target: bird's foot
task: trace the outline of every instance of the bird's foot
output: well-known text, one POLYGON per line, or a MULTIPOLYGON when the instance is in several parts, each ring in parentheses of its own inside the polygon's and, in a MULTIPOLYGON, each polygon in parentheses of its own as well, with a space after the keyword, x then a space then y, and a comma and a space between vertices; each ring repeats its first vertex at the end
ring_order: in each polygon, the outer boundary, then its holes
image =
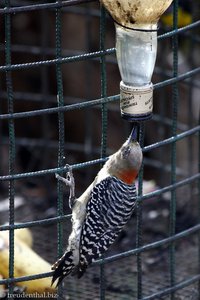
POLYGON ((62 181, 64 183, 66 184, 64 185, 71 187, 73 184, 74 186, 74 179, 72 171, 72 167, 68 165, 65 166, 68 167, 68 172, 66 174, 66 179, 65 177, 61 177, 59 174, 55 173, 55 175, 56 179, 62 181))
POLYGON ((74 205, 76 200, 75 193, 75 182, 72 170, 72 167, 68 165, 67 164, 68 170, 68 172, 66 174, 66 179, 65 177, 61 177, 60 175, 56 173, 55 175, 56 179, 61 181, 67 186, 69 186, 70 190, 69 202, 69 206, 72 210, 73 205, 74 205))

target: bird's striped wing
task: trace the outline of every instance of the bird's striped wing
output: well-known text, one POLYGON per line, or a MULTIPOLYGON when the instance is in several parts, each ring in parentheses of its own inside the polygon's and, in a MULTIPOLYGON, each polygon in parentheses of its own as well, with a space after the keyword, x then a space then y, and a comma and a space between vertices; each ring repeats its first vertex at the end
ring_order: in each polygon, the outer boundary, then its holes
POLYGON ((85 221, 82 230, 80 245, 80 262, 76 271, 77 277, 81 277, 89 264, 101 256, 114 241, 130 217, 134 209, 136 201, 136 190, 135 185, 127 185, 120 180, 114 177, 107 177, 94 187, 91 193, 90 200, 88 201, 85 221))

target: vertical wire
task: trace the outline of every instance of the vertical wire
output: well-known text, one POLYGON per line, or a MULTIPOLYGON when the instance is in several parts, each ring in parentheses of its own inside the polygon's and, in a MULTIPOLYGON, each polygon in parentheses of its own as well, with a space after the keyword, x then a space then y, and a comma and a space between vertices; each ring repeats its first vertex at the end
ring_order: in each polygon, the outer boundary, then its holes
MULTIPOLYGON (((194 125, 193 106, 193 102, 194 88, 192 84, 193 81, 195 77, 191 78, 189 78, 188 97, 188 111, 187 122, 190 129, 194 125)), ((192 176, 194 172, 194 165, 193 161, 194 149, 194 140, 193 136, 189 136, 187 139, 187 157, 188 163, 188 177, 192 176)), ((189 56, 188 54, 190 68, 193 69, 195 68, 194 49, 195 49, 193 35, 189 37, 189 56)), ((192 2, 191 5, 192 13, 191 11, 192 22, 194 22, 194 16, 195 14, 194 9, 196 8, 192 2)), ((189 196, 192 198, 194 185, 192 184, 190 185, 189 186, 189 196)))
MULTIPOLYGON (((8 123, 9 131, 9 173, 10 175, 14 174, 15 162, 15 134, 14 119, 9 119, 8 123)), ((11 18, 10 14, 5 14, 5 57, 6 65, 11 66, 11 18)), ((7 88, 8 106, 8 113, 10 114, 14 113, 14 106, 13 91, 12 82, 11 71, 6 71, 6 84, 7 88)), ((14 204, 15 188, 15 183, 12 178, 9 182, 9 225, 13 225, 15 220, 14 204)), ((9 232, 9 277, 12 278, 14 277, 14 229, 10 229, 9 232)), ((12 294, 13 292, 13 285, 11 282, 9 285, 9 293, 12 294)), ((5 0, 5 5, 8 9, 10 6, 10 0, 5 0)))
MULTIPOLYGON (((177 128, 178 106, 178 83, 174 83, 172 86, 172 128, 171 132, 174 137, 177 133, 177 128)), ((169 232, 170 236, 175 235, 176 225, 176 190, 171 190, 170 213, 170 225, 169 232)), ((176 282, 176 276, 175 271, 176 273, 175 248, 175 242, 171 242, 169 249, 169 259, 170 267, 169 265, 170 277, 170 286, 174 286, 176 282)), ((173 55, 173 77, 177 77, 178 73, 178 36, 174 35, 172 39, 173 55)), ((176 142, 171 144, 171 183, 172 185, 176 183, 176 142)), ((173 30, 177 29, 178 23, 178 0, 175 0, 173 4, 173 30)), ((173 291, 171 294, 171 300, 175 300, 175 294, 173 291)))
MULTIPOLYGON (((142 203, 141 201, 137 201, 136 221, 136 248, 142 247, 142 203)), ((138 253, 136 257, 137 259, 137 299, 142 299, 143 295, 142 276, 142 253, 138 253)), ((138 177, 138 195, 139 197, 143 195, 143 176, 144 164, 142 161, 142 163, 138 177)), ((143 122, 141 122, 139 126, 139 142, 141 147, 143 148, 144 144, 144 134, 145 126, 143 122)))
MULTIPOLYGON (((107 141, 107 117, 108 119, 107 112, 107 106, 106 104, 102 104, 102 127, 101 148, 101 158, 102 158, 106 156, 107 141)), ((107 96, 107 87, 106 82, 107 84, 106 77, 106 60, 105 56, 100 57, 101 71, 101 97, 104 98, 107 96)), ((100 50, 105 50, 105 34, 106 12, 103 6, 101 6, 100 11, 101 15, 100 16, 100 50)), ((105 273, 104 264, 100 264, 100 299, 103 300, 105 299, 105 273)))
MULTIPOLYGON (((164 175, 160 176, 159 181, 160 186, 164 186, 166 183, 166 179, 168 175, 165 167, 168 162, 168 158, 167 157, 163 155, 163 150, 161 146, 160 148, 158 148, 156 152, 158 156, 157 160, 161 162, 161 165, 159 169, 160 174, 164 175)), ((159 113, 160 117, 164 120, 167 116, 167 108, 166 110, 167 102, 167 96, 165 88, 162 88, 159 92, 158 97, 163 100, 159 102, 159 113)), ((166 136, 166 133, 168 129, 169 124, 168 126, 165 122, 160 121, 159 124, 158 132, 158 136, 159 140, 164 140, 166 136)), ((165 43, 169 43, 169 39, 160 42, 163 43, 163 46, 160 45, 160 49, 162 46, 163 50, 162 53, 162 57, 163 57, 167 56, 168 52, 168 48, 167 48, 165 43)), ((166 66, 166 60, 162 59, 160 63, 161 63, 161 67, 164 71, 165 70, 166 66)), ((160 76, 160 81, 164 81, 166 78, 165 72, 162 72, 160 76)), ((158 199, 158 200, 162 201, 163 199, 163 195, 161 194, 158 199)))
MULTIPOLYGON (((40 54, 41 54, 43 60, 47 59, 46 51, 45 50, 48 46, 49 20, 48 15, 48 11, 46 10, 42 10, 40 14, 41 22, 42 26, 41 31, 41 50, 40 54)), ((42 124, 43 146, 43 155, 42 166, 45 168, 48 162, 49 158, 49 136, 50 138, 51 134, 49 131, 50 126, 49 122, 49 118, 47 114, 42 117, 42 124)), ((49 86, 48 68, 47 66, 43 66, 40 70, 41 82, 41 92, 43 100, 42 103, 42 107, 45 108, 49 107, 48 99, 50 87, 49 86)), ((48 184, 47 180, 45 180, 46 182, 44 183, 48 184)))
MULTIPOLYGON (((48 131, 50 127, 51 129, 49 116, 45 114, 45 115, 42 116, 42 136, 43 146, 42 144, 43 158, 41 164, 41 168, 46 168, 50 159, 50 152, 49 145, 51 134, 52 133, 48 131)), ((48 10, 42 10, 40 14, 42 28, 41 29, 41 55, 43 60, 47 59, 46 51, 44 50, 48 47, 49 33, 49 19, 48 10)), ((45 108, 44 109, 49 107, 49 101, 48 101, 50 93, 49 78, 48 66, 44 66, 40 68, 41 84, 41 92, 43 100, 42 101, 42 108, 45 108)), ((47 196, 49 199, 51 191, 49 188, 49 179, 46 175, 45 177, 44 175, 43 184, 47 192, 47 196)))
MULTIPOLYGON (((58 151, 58 167, 59 167, 63 166, 64 162, 64 150, 65 138, 64 117, 64 113, 60 112, 58 114, 59 140, 58 151)), ((60 107, 64 106, 63 88, 62 73, 61 64, 57 63, 59 64, 56 64, 56 69, 57 91, 57 97, 58 107, 60 107)), ((59 9, 56 9, 56 58, 58 59, 62 57, 61 44, 61 8, 57 8, 59 9)), ((58 180, 57 187, 58 199, 57 210, 57 214, 59 215, 63 215, 63 186, 58 180)), ((63 249, 62 245, 63 241, 63 227, 61 223, 57 223, 58 235, 58 248, 57 250, 59 258, 62 255, 63 249)), ((60 287, 59 289, 59 293, 62 297, 62 287, 60 287)), ((56 2, 60 4, 63 2, 60 0, 56 2)))
MULTIPOLYGON (((107 142, 107 117, 108 119, 107 112, 107 104, 105 103, 106 104, 102 104, 102 131, 101 150, 101 156, 102 158, 106 156, 107 142)), ((107 97, 107 87, 106 82, 107 84, 106 71, 106 58, 105 56, 101 56, 100 60, 101 68, 101 97, 103 98, 107 97)), ((101 9, 101 13, 100 30, 100 51, 105 50, 105 34, 106 16, 106 12, 104 7, 102 5, 101 9)))
MULTIPOLYGON (((85 112, 85 133, 84 150, 86 158, 86 160, 91 160, 92 158, 92 152, 93 148, 92 146, 93 136, 93 132, 94 128, 90 125, 93 124, 94 119, 94 115, 92 113, 93 109, 92 108, 88 108, 85 112)), ((86 32, 85 36, 86 46, 86 50, 88 53, 91 52, 92 46, 92 24, 93 26, 91 11, 90 3, 87 3, 89 4, 85 7, 86 27, 86 32)), ((85 76, 86 94, 86 98, 89 100, 93 99, 92 98, 93 92, 91 88, 93 82, 92 81, 93 72, 92 63, 94 63, 89 60, 84 63, 86 63, 85 68, 85 74, 87 74, 87 76, 85 76)), ((93 178, 92 176, 92 172, 86 172, 85 182, 91 182, 93 178)))
MULTIPOLYGON (((197 183, 198 185, 198 220, 200 224, 200 178, 199 178, 197 183)), ((198 232, 198 274, 200 274, 200 232, 198 232)), ((198 171, 200 174, 200 131, 199 129, 198 138, 198 171)), ((198 282, 198 299, 200 299, 200 279, 198 282)), ((199 114, 199 126, 200 124, 200 112, 199 114)))

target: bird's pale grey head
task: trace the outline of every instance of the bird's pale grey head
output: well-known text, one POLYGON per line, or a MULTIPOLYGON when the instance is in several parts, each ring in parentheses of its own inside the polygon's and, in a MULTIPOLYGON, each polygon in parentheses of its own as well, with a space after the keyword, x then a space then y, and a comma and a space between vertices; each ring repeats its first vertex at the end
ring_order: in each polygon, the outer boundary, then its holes
POLYGON ((138 142, 137 141, 137 127, 133 127, 132 131, 127 141, 122 145, 121 150, 121 154, 122 160, 125 160, 131 169, 139 170, 143 159, 142 150, 138 142))
POLYGON ((120 152, 121 160, 125 162, 123 163, 130 169, 134 169, 137 171, 140 169, 143 157, 142 150, 138 142, 133 140, 128 139, 123 145, 120 152))
POLYGON ((142 150, 139 144, 136 139, 136 134, 133 130, 129 138, 116 153, 112 155, 106 164, 108 168, 109 172, 109 174, 117 177, 126 183, 131 184, 133 183, 138 173, 141 166, 142 160, 143 159, 142 150))

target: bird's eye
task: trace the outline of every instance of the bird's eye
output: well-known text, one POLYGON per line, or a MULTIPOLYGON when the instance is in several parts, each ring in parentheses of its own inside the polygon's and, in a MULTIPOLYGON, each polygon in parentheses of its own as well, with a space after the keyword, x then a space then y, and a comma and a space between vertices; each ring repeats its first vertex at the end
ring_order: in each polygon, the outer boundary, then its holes
POLYGON ((130 153, 131 149, 131 147, 129 146, 127 147, 125 147, 122 152, 122 156, 125 160, 127 158, 130 153))

